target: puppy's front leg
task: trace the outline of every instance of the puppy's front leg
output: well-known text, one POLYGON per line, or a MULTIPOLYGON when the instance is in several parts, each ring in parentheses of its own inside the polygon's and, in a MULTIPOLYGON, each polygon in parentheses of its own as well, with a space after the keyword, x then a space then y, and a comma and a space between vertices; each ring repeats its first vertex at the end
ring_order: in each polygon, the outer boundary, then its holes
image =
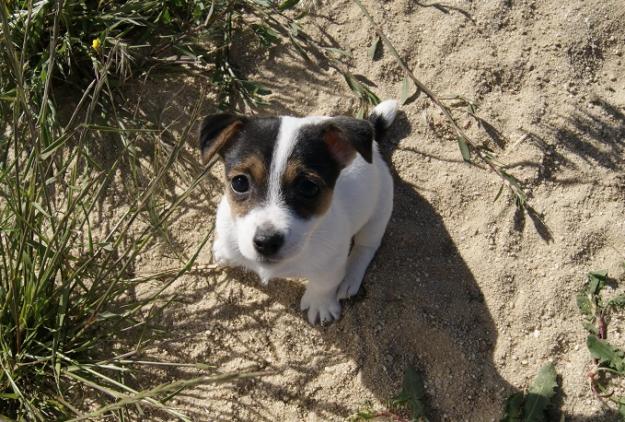
POLYGON ((358 245, 354 245, 349 257, 347 266, 346 275, 338 288, 337 295, 338 299, 346 299, 355 295, 358 291, 360 287, 366 271, 376 252, 377 247, 370 247, 358 245))
POLYGON ((339 285, 345 274, 345 262, 340 267, 328 272, 310 277, 304 294, 301 299, 301 303, 300 307, 302 311, 308 310, 307 314, 308 320, 313 325, 318 322, 322 324, 331 322, 340 318, 341 306, 338 300, 336 292, 339 285))

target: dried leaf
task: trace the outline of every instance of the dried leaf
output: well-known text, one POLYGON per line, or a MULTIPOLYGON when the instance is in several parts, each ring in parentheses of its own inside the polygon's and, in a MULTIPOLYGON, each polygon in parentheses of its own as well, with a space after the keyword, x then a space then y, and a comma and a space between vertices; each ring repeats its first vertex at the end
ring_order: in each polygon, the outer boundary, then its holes
POLYGON ((555 394, 555 390, 557 387, 557 376, 554 365, 551 362, 541 368, 537 376, 529 388, 526 397, 523 412, 523 421, 528 422, 540 422, 545 421, 545 412, 555 394))

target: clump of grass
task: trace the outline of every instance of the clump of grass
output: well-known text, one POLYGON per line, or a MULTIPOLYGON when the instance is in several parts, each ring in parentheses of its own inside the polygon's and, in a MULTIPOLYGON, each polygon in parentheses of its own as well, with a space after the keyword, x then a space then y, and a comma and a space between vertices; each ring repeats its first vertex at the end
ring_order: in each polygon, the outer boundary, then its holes
MULTIPOLYGON (((72 400, 84 394, 91 395, 95 402, 125 410, 134 405, 137 412, 143 406, 159 408, 173 417, 185 418, 180 412, 161 403, 159 399, 177 390, 176 386, 163 386, 158 390, 141 393, 127 383, 132 376, 132 362, 119 362, 117 354, 141 350, 149 337, 149 322, 162 306, 159 302, 161 292, 175 279, 192 267, 199 251, 208 239, 208 235, 186 263, 154 292, 142 299, 131 299, 130 292, 151 277, 135 278, 131 270, 134 260, 144 249, 151 237, 151 228, 142 228, 137 222, 160 179, 171 167, 184 143, 182 138, 157 176, 113 225, 109 233, 99 233, 94 226, 94 212, 120 164, 119 158, 105 171, 97 170, 86 140, 99 130, 90 125, 88 110, 84 120, 63 130, 49 123, 54 110, 44 105, 37 114, 33 113, 32 103, 21 100, 32 93, 17 86, 17 100, 12 103, 12 123, 9 136, 3 139, 4 159, 0 166, 0 351, 0 405, 4 417, 21 420, 48 420, 73 417, 84 418, 89 409, 72 400)), ((177 201, 158 216, 160 223, 168 220, 178 205, 177 201)), ((100 84, 96 83, 88 109, 97 102, 100 84)))
POLYGON ((221 382, 252 374, 215 374, 212 368, 198 363, 196 367, 210 374, 140 390, 135 379, 143 361, 133 360, 154 337, 152 320, 173 298, 162 296, 167 287, 192 267, 209 238, 210 232, 191 250, 180 256, 181 266, 150 275, 138 276, 133 271, 134 262, 152 241, 154 231, 169 224, 182 203, 199 184, 209 167, 193 175, 186 188, 168 203, 154 208, 154 197, 180 158, 202 106, 197 102, 181 135, 162 154, 162 161, 105 231, 97 225, 97 211, 117 173, 135 153, 138 136, 158 145, 161 133, 134 119, 134 126, 115 118, 96 120, 97 115, 116 114, 114 89, 154 64, 199 65, 223 69, 209 71, 225 104, 232 101, 232 89, 253 103, 261 93, 243 80, 230 67, 223 27, 236 31, 251 2, 231 1, 210 3, 183 0, 106 2, 60 1, 52 2, 17 1, 0 3, 0 241, 0 419, 40 421, 108 417, 121 419, 144 414, 146 408, 154 408, 172 418, 187 419, 182 412, 166 403, 171 396, 200 383, 221 382), (110 163, 103 163, 92 146, 104 133, 121 138, 121 149, 110 163), (55 92, 71 89, 79 93, 67 120, 58 116, 55 92), (138 297, 133 294, 141 284, 157 281, 157 287, 138 297), (147 218, 152 225, 141 224, 147 218))
MULTIPOLYGON (((93 67, 104 68, 110 85, 117 87, 158 65, 162 69, 197 72, 215 87, 222 108, 230 107, 240 100, 250 106, 263 104, 262 96, 269 92, 259 84, 242 77, 231 56, 231 48, 236 39, 244 37, 262 50, 278 42, 275 31, 258 18, 276 9, 272 2, 244 0, 229 0, 208 2, 200 0, 145 0, 107 1, 59 0, 51 2, 23 0, 1 3, 7 21, 3 31, 8 38, 14 41, 14 50, 19 51, 22 64, 28 64, 22 81, 1 77, 0 84, 4 97, 15 95, 16 84, 29 84, 33 93, 41 92, 48 73, 55 73, 49 82, 56 86, 65 85, 70 89, 83 88, 91 84, 93 67)), ((1 74, 6 75, 8 63, 0 64, 1 74)))
POLYGON ((622 419, 625 420, 625 397, 617 395, 609 385, 618 380, 622 380, 625 375, 625 351, 613 345, 608 339, 608 324, 614 312, 621 310, 625 307, 625 294, 618 294, 608 299, 604 297, 603 291, 609 281, 607 271, 595 271, 589 273, 584 288, 577 296, 577 305, 584 318, 583 324, 589 334, 586 343, 589 351, 593 358, 592 367, 588 374, 590 387, 595 396, 616 406, 622 419))

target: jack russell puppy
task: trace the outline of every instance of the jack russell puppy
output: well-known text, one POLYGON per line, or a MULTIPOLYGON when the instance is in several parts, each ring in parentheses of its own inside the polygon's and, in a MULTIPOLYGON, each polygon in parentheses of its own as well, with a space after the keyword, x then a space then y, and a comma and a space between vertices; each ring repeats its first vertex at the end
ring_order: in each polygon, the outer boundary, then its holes
POLYGON ((393 203, 393 181, 390 171, 379 152, 377 142, 396 117, 398 106, 396 101, 388 100, 377 105, 367 120, 345 117, 248 117, 230 114, 217 114, 206 117, 201 126, 199 140, 202 161, 205 165, 217 153, 225 164, 226 188, 216 216, 216 236, 213 246, 213 257, 217 262, 231 266, 242 266, 258 274, 265 285, 271 278, 306 278, 308 282, 301 303, 301 310, 306 311, 309 323, 328 323, 340 317, 341 307, 339 300, 353 296, 359 289, 366 271, 380 244, 392 211, 393 203))

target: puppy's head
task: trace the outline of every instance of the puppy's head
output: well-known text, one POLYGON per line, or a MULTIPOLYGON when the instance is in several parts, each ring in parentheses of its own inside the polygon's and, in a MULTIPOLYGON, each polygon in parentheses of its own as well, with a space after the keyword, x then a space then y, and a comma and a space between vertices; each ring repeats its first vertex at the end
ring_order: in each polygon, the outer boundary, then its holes
POLYGON ((308 117, 304 118, 284 117, 254 118, 225 114, 207 116, 202 124, 199 138, 202 161, 206 163, 216 154, 223 159, 225 166, 226 197, 229 203, 236 232, 237 245, 240 251, 247 259, 262 263, 270 264, 287 261, 298 255, 314 233, 319 222, 326 214, 331 205, 334 187, 342 169, 349 165, 359 153, 366 162, 372 161, 373 128, 368 121, 346 117, 308 117))

